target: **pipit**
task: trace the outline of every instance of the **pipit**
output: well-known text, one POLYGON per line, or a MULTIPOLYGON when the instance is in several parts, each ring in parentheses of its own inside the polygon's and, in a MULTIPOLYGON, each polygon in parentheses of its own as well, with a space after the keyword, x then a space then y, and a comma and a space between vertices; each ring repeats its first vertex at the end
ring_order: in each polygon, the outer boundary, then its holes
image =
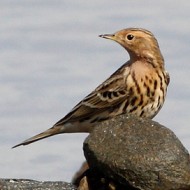
POLYGON ((124 113, 134 114, 140 117, 153 118, 162 107, 165 100, 167 89, 169 82, 169 75, 166 71, 164 65, 164 60, 157 41, 153 34, 148 30, 137 28, 127 28, 119 31, 113 34, 109 34, 99 35, 103 38, 115 41, 126 49, 131 59, 124 64, 106 80, 87 96, 80 102, 63 118, 56 123, 53 127, 14 146, 15 147, 22 145, 26 145, 44 138, 63 133, 89 132, 89 134, 98 123, 124 113))

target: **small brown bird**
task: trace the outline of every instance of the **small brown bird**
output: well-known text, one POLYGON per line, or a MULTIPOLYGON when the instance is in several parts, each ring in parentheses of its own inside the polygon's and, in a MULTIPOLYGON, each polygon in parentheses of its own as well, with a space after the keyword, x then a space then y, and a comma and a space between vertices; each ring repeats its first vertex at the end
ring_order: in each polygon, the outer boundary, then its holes
POLYGON ((100 35, 100 37, 115 41, 125 48, 129 54, 130 60, 128 61, 99 86, 74 107, 65 117, 60 120, 51 128, 35 136, 30 138, 12 148, 22 145, 26 145, 44 138, 63 133, 87 132, 91 132, 95 125, 100 122, 124 113, 134 114, 140 117, 152 118, 156 115, 163 105, 165 98, 169 81, 169 75, 165 70, 163 57, 160 51, 158 43, 153 34, 148 30, 137 28, 127 28, 129 29, 124 29, 113 34, 108 34, 100 35))

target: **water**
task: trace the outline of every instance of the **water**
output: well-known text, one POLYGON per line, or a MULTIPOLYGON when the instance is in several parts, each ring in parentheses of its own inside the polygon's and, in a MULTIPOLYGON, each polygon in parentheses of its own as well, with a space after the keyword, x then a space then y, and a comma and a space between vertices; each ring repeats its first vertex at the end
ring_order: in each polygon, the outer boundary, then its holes
POLYGON ((190 11, 190 2, 183 0, 176 2, 169 0, 156 2, 148 1, 117 1, 109 0, 93 2, 89 1, 41 0, 16 0, 0 0, 0 15, 0 97, 0 125, 1 129, 0 138, 0 169, 0 177, 7 178, 27 178, 41 180, 60 180, 69 181, 84 159, 82 148, 82 144, 86 134, 59 135, 27 146, 11 149, 12 146, 50 127, 61 118, 86 95, 105 79, 129 58, 127 54, 118 44, 99 38, 98 35, 104 33, 111 33, 127 27, 141 27, 151 30, 158 39, 166 63, 166 67, 170 74, 171 80, 166 101, 162 110, 154 119, 173 130, 189 151, 190 149, 189 111, 190 103, 190 90, 189 86, 190 74, 189 54, 190 50, 190 11))

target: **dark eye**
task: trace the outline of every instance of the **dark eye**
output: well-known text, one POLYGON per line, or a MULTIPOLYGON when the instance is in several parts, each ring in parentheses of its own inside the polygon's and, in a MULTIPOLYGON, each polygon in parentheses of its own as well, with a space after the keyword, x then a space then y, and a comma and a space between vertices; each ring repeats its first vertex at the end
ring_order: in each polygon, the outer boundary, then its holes
POLYGON ((131 40, 135 37, 131 34, 128 34, 127 37, 128 40, 131 40))

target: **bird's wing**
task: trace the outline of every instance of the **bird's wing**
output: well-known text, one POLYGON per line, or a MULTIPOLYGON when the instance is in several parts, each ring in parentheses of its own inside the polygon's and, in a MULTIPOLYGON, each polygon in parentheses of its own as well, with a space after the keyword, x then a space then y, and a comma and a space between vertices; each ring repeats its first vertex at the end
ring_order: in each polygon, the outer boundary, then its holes
POLYGON ((84 119, 88 119, 90 117, 96 115, 94 114, 99 114, 105 111, 105 110, 114 109, 114 107, 118 105, 122 102, 127 99, 129 95, 129 91, 127 90, 126 81, 127 76, 125 71, 125 77, 123 73, 119 73, 118 74, 119 70, 116 72, 109 78, 99 86, 91 93, 87 96, 80 102, 62 119, 58 121, 55 125, 62 125, 68 122, 72 122, 79 121, 84 119))
MULTIPOLYGON (((121 75, 117 75, 113 76, 113 75, 98 87, 90 94, 87 96, 68 113, 64 118, 59 121, 51 128, 43 132, 28 139, 23 142, 16 145, 13 148, 17 147, 21 145, 26 145, 47 137, 51 136, 65 132, 61 126, 63 126, 66 124, 70 124, 71 128, 73 127, 71 122, 79 122, 83 120, 88 120, 94 117, 96 120, 96 116, 101 116, 102 120, 104 120, 104 118, 109 117, 109 112, 105 114, 107 110, 113 110, 128 97, 129 93, 126 86, 125 80, 125 76, 121 75)), ((71 132, 75 132, 79 129, 69 129, 74 131, 71 132)), ((83 129, 80 131, 83 131, 84 133, 83 129)))

